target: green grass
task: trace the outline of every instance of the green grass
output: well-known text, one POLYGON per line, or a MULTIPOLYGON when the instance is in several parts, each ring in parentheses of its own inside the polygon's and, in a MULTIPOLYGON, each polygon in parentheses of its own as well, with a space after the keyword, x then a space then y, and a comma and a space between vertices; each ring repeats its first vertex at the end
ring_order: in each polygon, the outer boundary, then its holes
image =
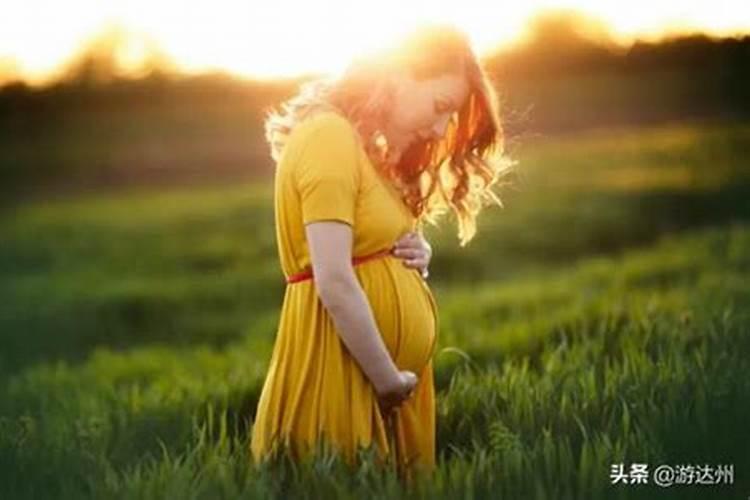
MULTIPOLYGON (((440 307, 441 327, 437 361, 439 466, 435 477, 412 493, 431 498, 746 498, 750 491, 750 434, 746 423, 750 414, 750 286, 750 171, 742 154, 750 145, 750 127, 729 124, 721 127, 678 126, 605 132, 530 143, 516 151, 524 170, 519 190, 506 193, 506 209, 489 209, 475 241, 459 249, 454 226, 428 229, 435 251, 430 279, 440 307), (610 465, 618 463, 734 465, 734 485, 660 487, 610 484, 610 465)), ((265 185, 120 194, 20 205, 0 220, 0 479, 1 498, 102 498, 407 497, 407 493, 390 474, 376 470, 366 458, 358 470, 349 471, 334 457, 322 455, 309 464, 285 462, 260 469, 252 468, 247 453, 252 418, 270 354, 283 289, 277 261, 270 190, 265 185)))

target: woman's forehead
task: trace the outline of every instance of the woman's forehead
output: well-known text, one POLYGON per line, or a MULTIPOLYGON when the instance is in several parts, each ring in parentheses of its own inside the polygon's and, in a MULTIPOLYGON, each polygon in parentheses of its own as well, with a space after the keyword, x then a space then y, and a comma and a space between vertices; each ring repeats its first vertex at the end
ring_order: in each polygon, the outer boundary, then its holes
POLYGON ((429 89, 435 96, 442 96, 447 98, 458 104, 462 102, 468 96, 469 90, 467 81, 463 75, 451 74, 447 74, 434 78, 430 79, 426 82, 429 89))

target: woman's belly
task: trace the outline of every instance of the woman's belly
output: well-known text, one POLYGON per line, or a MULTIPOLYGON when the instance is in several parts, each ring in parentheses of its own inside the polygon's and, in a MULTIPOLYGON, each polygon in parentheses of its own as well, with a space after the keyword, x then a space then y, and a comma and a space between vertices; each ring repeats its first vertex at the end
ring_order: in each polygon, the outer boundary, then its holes
POLYGON ((421 277, 418 270, 405 267, 401 259, 389 256, 359 265, 355 269, 371 307, 376 323, 387 348, 399 369, 412 371, 419 375, 431 357, 437 340, 438 320, 435 300, 428 286, 421 277))

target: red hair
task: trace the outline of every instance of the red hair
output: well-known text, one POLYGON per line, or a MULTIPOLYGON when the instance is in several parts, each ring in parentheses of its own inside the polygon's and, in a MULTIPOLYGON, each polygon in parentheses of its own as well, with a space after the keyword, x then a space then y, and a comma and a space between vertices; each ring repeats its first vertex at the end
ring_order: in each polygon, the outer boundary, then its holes
POLYGON ((319 79, 304 84, 297 95, 282 104, 285 114, 280 114, 273 110, 267 111, 265 129, 273 160, 278 161, 287 137, 294 125, 315 108, 333 108, 348 118, 357 129, 370 159, 398 188, 405 203, 421 225, 425 220, 436 226, 439 216, 451 209, 456 216, 459 228, 458 235, 462 247, 476 234, 476 219, 483 206, 493 202, 503 206, 493 189, 501 178, 510 173, 516 162, 504 155, 504 133, 500 118, 498 97, 489 78, 483 69, 465 34, 450 25, 423 25, 389 48, 355 60, 340 77, 319 79), (469 94, 461 109, 454 114, 443 137, 438 139, 415 141, 401 156, 397 164, 387 165, 382 129, 388 118, 394 90, 389 79, 394 70, 405 71, 416 80, 435 78, 450 73, 464 75, 469 86, 469 94))

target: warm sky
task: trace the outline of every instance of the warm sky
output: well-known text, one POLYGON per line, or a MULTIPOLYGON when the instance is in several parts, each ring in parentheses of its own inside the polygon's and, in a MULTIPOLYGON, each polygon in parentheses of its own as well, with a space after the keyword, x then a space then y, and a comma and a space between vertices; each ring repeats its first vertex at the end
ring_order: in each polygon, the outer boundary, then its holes
POLYGON ((0 6, 0 81, 19 76, 34 84, 52 77, 93 37, 112 25, 120 27, 130 40, 119 52, 121 65, 136 67, 149 43, 157 46, 184 71, 228 70, 239 75, 263 78, 292 75, 312 71, 339 71, 354 53, 381 45, 416 23, 424 21, 448 21, 467 31, 479 52, 523 39, 526 20, 543 9, 573 9, 604 23, 615 41, 626 44, 635 37, 651 41, 665 34, 695 31, 718 35, 750 34, 750 0, 552 0, 517 0, 513 2, 494 0, 382 0, 375 2, 352 0, 270 0, 179 2, 147 0, 22 0, 0 6))

